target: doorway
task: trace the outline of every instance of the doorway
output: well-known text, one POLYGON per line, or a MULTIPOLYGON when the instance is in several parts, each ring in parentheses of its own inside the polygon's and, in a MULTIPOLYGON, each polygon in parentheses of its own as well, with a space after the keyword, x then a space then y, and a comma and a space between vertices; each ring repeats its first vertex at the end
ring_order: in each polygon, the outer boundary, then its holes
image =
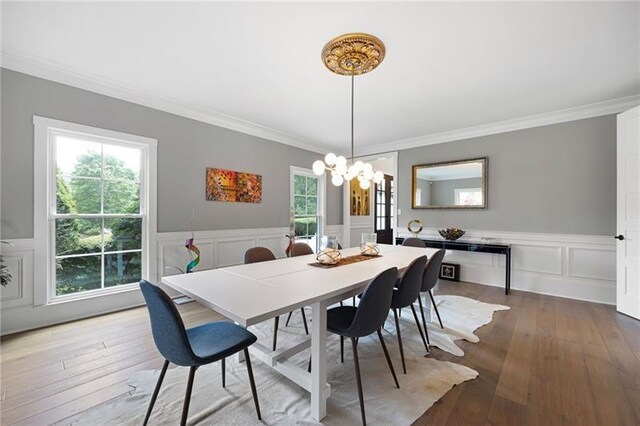
POLYGON ((355 209, 353 209, 353 196, 352 189, 349 185, 345 185, 344 195, 343 214, 344 226, 343 245, 352 247, 360 244, 362 234, 369 234, 374 233, 378 234, 378 243, 393 244, 395 236, 396 213, 395 209, 397 189, 397 174, 398 152, 389 152, 385 153, 355 158, 370 163, 374 169, 383 172, 385 176, 384 186, 373 185, 360 196, 360 200, 365 200, 366 206, 362 205, 361 209, 357 208, 357 193, 355 209), (379 192, 381 198, 378 204, 378 197, 379 192))
POLYGON ((375 184, 374 189, 375 193, 374 206, 374 231, 377 235, 377 242, 383 244, 393 244, 393 231, 392 220, 394 208, 394 183, 393 176, 385 174, 384 178, 380 184, 375 184))

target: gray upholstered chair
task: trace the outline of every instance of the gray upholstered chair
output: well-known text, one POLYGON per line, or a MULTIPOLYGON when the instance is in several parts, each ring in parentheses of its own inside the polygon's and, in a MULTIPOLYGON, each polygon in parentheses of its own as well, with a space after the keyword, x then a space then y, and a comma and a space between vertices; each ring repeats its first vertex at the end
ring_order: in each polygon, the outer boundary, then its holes
POLYGON ((350 306, 342 306, 327 310, 327 330, 340 336, 341 352, 341 358, 343 358, 344 338, 347 337, 351 340, 353 353, 357 387, 363 426, 366 422, 362 385, 357 348, 357 339, 377 332, 378 337, 397 388, 399 388, 399 384, 381 332, 381 328, 387 317, 391 305, 394 286, 398 272, 397 268, 393 267, 379 274, 372 280, 363 293, 358 307, 350 306))
MULTIPOLYGON (((262 247, 254 247, 247 250, 244 257, 244 263, 247 264, 269 261, 276 259, 275 255, 268 248, 262 247)), ((277 333, 279 325, 279 316, 274 317, 274 328, 272 348, 275 351, 277 343, 277 333)), ((308 336, 308 327, 304 310, 302 307, 301 309, 305 331, 308 336)), ((290 312, 287 321, 287 326, 291 316, 292 312, 290 312)))
POLYGON ((398 341, 404 375, 406 372, 406 367, 401 334, 398 317, 398 311, 406 307, 411 307, 416 324, 426 350, 429 352, 429 348, 422 331, 413 303, 419 298, 425 270, 425 266, 427 262, 427 255, 415 258, 406 269, 399 282, 397 287, 394 291, 391 306, 394 316, 398 341))
MULTIPOLYGON (((446 249, 440 249, 430 257, 425 268, 422 284, 421 292, 428 292, 432 302, 432 305, 436 313, 439 322, 442 329, 445 329, 432 293, 432 290, 438 282, 439 277, 439 273, 443 259, 446 253, 446 249)), ((428 343, 428 335, 421 297, 418 297, 420 309, 428 343)))
POLYGON ((404 239, 402 246, 408 246, 413 247, 426 248, 426 243, 422 240, 418 238, 412 237, 404 239))
MULTIPOLYGON (((293 257, 306 255, 313 254, 312 248, 306 243, 299 242, 295 243, 291 247, 290 252, 290 256, 293 257)), ((304 308, 301 308, 301 311, 306 334, 308 334, 308 327, 304 310, 304 308)), ((285 326, 288 326, 290 320, 293 312, 289 312, 286 322, 285 321, 285 326)))
POLYGON ((290 253, 291 257, 301 256, 306 255, 314 254, 313 250, 308 244, 301 242, 296 242, 298 243, 294 243, 291 247, 290 253))
POLYGON ((170 362, 180 366, 190 367, 181 420, 180 424, 185 425, 187 420, 195 372, 198 367, 218 361, 222 361, 222 386, 225 387, 225 358, 240 351, 244 352, 251 389, 258 418, 260 420, 261 416, 248 348, 257 340, 256 336, 244 328, 226 321, 214 322, 186 329, 178 311, 169 296, 158 287, 142 279, 140 286, 149 312, 153 338, 157 348, 165 360, 150 402, 143 424, 147 424, 149 419, 170 362))

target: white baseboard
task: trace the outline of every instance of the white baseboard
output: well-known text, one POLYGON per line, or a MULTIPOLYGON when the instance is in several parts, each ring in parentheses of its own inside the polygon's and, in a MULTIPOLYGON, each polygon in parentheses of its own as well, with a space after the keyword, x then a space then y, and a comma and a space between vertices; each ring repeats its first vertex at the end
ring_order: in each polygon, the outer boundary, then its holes
MULTIPOLYGON (((467 231, 462 239, 480 240, 484 238, 493 238, 495 243, 512 244, 512 265, 511 288, 537 293, 608 304, 615 304, 616 292, 616 244, 613 238, 601 236, 484 231, 467 231)), ((444 260, 448 262, 461 264, 461 280, 495 286, 504 287, 505 275, 505 256, 496 254, 474 253, 448 250, 444 260)), ((426 229, 421 232, 419 238, 441 238, 435 229, 426 229)), ((399 237, 413 236, 409 232, 398 232, 399 237)))

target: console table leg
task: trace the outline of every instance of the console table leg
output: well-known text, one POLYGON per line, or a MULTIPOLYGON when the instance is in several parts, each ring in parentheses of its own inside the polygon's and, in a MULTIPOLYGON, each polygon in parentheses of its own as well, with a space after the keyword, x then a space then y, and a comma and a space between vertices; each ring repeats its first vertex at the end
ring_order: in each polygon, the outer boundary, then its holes
POLYGON ((506 252, 506 260, 505 275, 506 273, 505 282, 505 294, 508 295, 510 291, 510 284, 511 262, 511 252, 510 247, 506 252))

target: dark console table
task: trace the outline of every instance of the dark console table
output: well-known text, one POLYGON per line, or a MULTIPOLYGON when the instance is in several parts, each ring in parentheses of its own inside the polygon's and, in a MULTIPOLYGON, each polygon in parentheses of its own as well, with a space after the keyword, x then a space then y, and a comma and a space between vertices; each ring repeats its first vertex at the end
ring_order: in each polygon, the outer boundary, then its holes
MULTIPOLYGON (((455 241, 455 242, 437 239, 420 239, 430 248, 440 248, 448 250, 455 250, 471 252, 476 252, 498 254, 502 254, 506 256, 505 281, 505 294, 509 294, 510 290, 511 256, 511 246, 503 244, 496 244, 468 241, 455 241)), ((397 237, 395 243, 399 245, 403 243, 404 239, 405 238, 397 237)))

